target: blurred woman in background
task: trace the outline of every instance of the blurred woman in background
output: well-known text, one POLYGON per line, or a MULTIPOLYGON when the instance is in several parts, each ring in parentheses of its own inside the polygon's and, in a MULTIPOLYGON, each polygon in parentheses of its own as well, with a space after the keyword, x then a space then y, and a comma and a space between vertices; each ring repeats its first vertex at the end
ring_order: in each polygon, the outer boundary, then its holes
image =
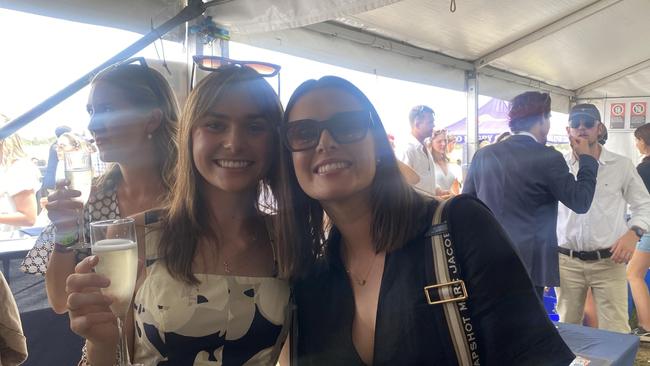
POLYGON ((88 222, 125 217, 161 206, 167 201, 169 190, 174 181, 177 156, 176 140, 178 115, 176 98, 168 83, 160 73, 146 66, 143 59, 133 59, 143 64, 121 63, 102 71, 93 79, 87 108, 90 118, 89 129, 95 139, 102 161, 113 164, 106 173, 93 181, 89 199, 85 205, 73 199, 81 193, 65 187, 70 182, 57 183, 57 190, 48 197, 47 211, 53 226, 45 230, 22 265, 29 273, 39 273, 46 269, 46 287, 50 304, 56 313, 67 312, 66 278, 74 272, 75 265, 89 253, 87 249, 73 250, 69 247, 89 241, 88 222), (79 224, 84 225, 86 238, 79 238, 79 224), (79 210, 83 210, 83 223, 77 223, 79 210), (43 252, 52 252, 49 258, 41 256, 43 252))
MULTIPOLYGON (((22 146, 22 140, 16 133, 0 141, 0 239, 7 239, 18 236, 17 229, 31 226, 35 223, 37 215, 37 205, 35 193, 39 188, 40 184, 39 179, 40 174, 37 167, 27 158, 22 146)), ((7 116, 0 114, 0 127, 10 120, 7 116)))
POLYGON ((434 130, 430 142, 430 150, 434 160, 435 164, 434 168, 436 177, 435 180, 437 185, 444 191, 449 191, 452 195, 456 195, 460 193, 460 183, 452 170, 450 164, 450 160, 447 155, 448 136, 445 128, 440 130, 434 130))

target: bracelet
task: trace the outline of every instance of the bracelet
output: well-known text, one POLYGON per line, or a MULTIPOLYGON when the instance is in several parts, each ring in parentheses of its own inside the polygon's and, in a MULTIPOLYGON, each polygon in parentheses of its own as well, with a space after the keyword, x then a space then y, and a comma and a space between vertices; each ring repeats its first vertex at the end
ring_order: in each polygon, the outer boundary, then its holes
POLYGON ((56 243, 64 247, 68 247, 73 245, 78 242, 79 238, 79 235, 77 230, 65 233, 60 233, 56 232, 55 237, 55 243, 56 243))

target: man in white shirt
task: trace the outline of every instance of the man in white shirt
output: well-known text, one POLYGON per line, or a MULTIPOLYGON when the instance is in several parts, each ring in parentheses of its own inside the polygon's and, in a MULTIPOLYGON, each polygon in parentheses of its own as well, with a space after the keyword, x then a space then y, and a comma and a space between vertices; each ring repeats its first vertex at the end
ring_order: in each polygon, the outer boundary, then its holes
MULTIPOLYGON (((557 309, 562 322, 581 324, 587 290, 591 287, 597 310, 599 328, 629 334, 628 315, 628 296, 626 278, 626 264, 630 259, 640 238, 650 228, 650 196, 630 159, 609 151, 598 143, 598 137, 603 131, 600 114, 593 104, 579 104, 572 108, 567 129, 570 136, 587 139, 590 145, 597 148, 598 168, 596 191, 591 207, 585 214, 577 214, 563 205, 559 206, 557 227, 559 251, 560 286, 557 290, 558 300, 557 309), (627 224, 624 216, 629 203, 633 215, 627 224)), ((572 153, 564 155, 571 172, 576 175, 580 164, 572 153)))
POLYGON ((436 186, 435 177, 434 160, 429 150, 425 145, 424 140, 432 135, 434 124, 434 111, 429 107, 424 105, 420 105, 412 108, 409 114, 409 120, 411 128, 411 135, 404 141, 396 147, 395 153, 397 158, 410 167, 418 174, 420 180, 414 187, 433 196, 439 193, 436 186))

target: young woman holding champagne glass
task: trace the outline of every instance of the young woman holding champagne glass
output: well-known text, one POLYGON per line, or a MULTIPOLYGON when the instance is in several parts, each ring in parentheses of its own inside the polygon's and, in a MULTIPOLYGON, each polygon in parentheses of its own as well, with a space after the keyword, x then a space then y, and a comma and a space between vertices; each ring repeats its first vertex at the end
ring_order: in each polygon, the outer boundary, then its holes
POLYGON ((124 217, 157 207, 165 201, 174 178, 177 157, 176 142, 178 112, 176 99, 168 83, 161 74, 147 66, 144 59, 137 58, 112 66, 101 72, 93 79, 87 107, 90 118, 89 129, 97 144, 101 160, 113 164, 104 175, 92 181, 92 187, 75 187, 72 181, 58 182, 57 190, 48 197, 48 214, 56 230, 46 229, 37 243, 44 240, 46 249, 54 248, 47 263, 46 288, 51 306, 58 314, 67 311, 66 303, 68 294, 65 287, 66 278, 74 272, 75 265, 88 254, 88 249, 74 250, 69 248, 89 241, 89 222, 124 217), (80 192, 87 189, 91 191, 88 202, 84 204, 78 201, 80 192), (79 220, 79 210, 83 210, 83 219, 79 220))
MULTIPOLYGON (((139 248, 145 248, 145 266, 139 277, 126 327, 134 362, 153 365, 165 362, 171 365, 214 364, 237 364, 272 365, 277 361, 288 327, 289 286, 287 282, 278 278, 276 254, 268 213, 276 210, 272 201, 278 187, 277 162, 279 143, 277 129, 282 117, 282 107, 274 91, 258 72, 244 65, 228 65, 217 69, 200 82, 190 94, 180 121, 178 177, 173 188, 169 207, 163 211, 159 227, 138 238, 139 248)), ((87 362, 94 366, 114 364, 117 342, 115 317, 108 308, 113 300, 92 289, 105 289, 110 280, 91 271, 101 265, 102 258, 93 256, 83 260, 68 279, 68 303, 72 329, 87 340, 87 362)))

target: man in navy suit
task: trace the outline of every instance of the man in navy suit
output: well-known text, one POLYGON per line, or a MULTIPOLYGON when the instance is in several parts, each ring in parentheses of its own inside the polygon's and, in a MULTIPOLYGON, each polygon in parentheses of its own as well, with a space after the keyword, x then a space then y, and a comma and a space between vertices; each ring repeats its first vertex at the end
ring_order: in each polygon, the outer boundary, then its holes
POLYGON ((595 191, 598 162, 594 157, 596 153, 585 139, 569 137, 572 149, 579 158, 580 168, 576 176, 572 175, 561 153, 546 145, 550 124, 551 97, 546 93, 526 92, 514 98, 511 105, 509 125, 513 135, 508 139, 481 149, 474 155, 462 192, 478 197, 488 206, 508 234, 527 269, 541 299, 544 287, 559 286, 558 246, 556 232, 558 200, 578 214, 589 211, 595 191))

